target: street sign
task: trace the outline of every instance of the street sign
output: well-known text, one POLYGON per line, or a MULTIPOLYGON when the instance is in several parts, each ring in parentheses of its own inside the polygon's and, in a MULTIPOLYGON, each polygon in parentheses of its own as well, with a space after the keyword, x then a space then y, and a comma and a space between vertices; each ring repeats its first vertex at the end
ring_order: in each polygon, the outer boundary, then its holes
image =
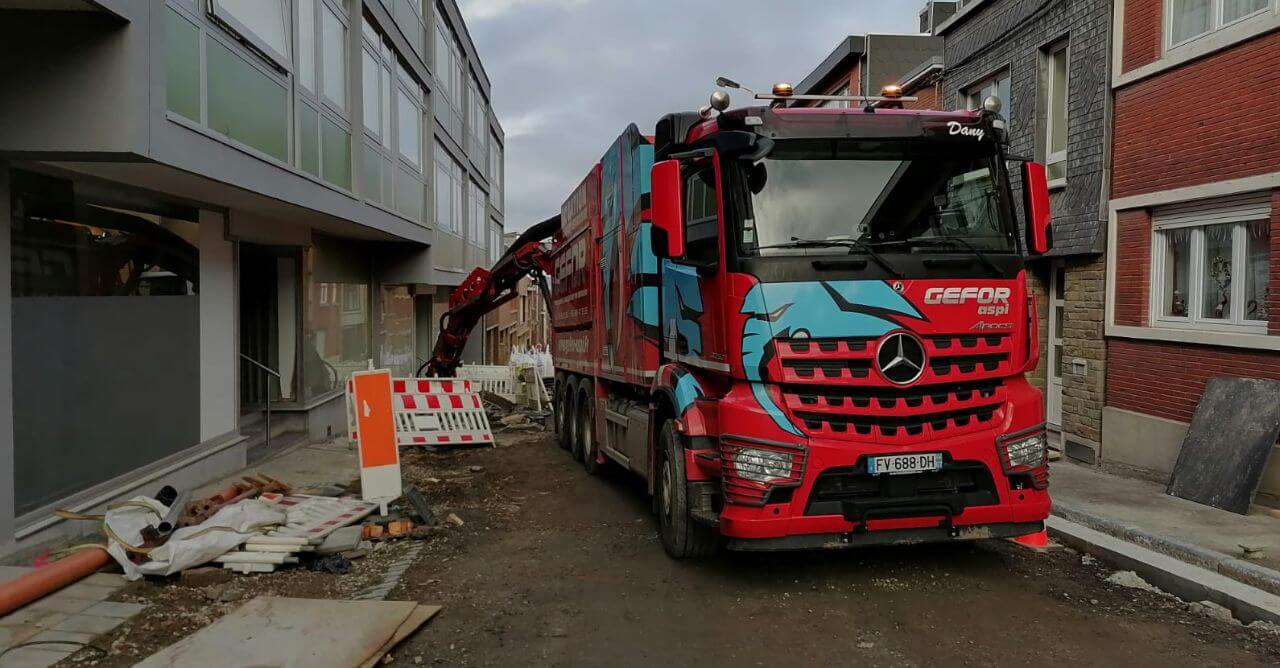
POLYGON ((383 515, 387 514, 387 504, 402 495, 400 462, 392 406, 392 377, 389 369, 353 373, 349 385, 348 410, 355 411, 354 419, 348 422, 356 427, 350 435, 358 446, 361 477, 362 499, 379 504, 383 515))

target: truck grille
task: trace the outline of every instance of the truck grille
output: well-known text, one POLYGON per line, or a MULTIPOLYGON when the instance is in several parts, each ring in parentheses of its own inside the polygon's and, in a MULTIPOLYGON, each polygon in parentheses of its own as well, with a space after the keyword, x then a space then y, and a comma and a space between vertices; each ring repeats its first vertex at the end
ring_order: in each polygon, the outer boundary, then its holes
POLYGON ((1002 378, 1011 374, 1012 339, 1008 334, 923 335, 929 362, 920 380, 905 389, 888 384, 873 368, 877 339, 776 339, 774 359, 769 362, 770 376, 781 385, 783 403, 798 424, 813 436, 905 445, 990 428, 1001 416, 1001 409, 1007 398, 1002 378))
POLYGON ((865 465, 825 470, 815 481, 806 510, 807 515, 841 514, 848 504, 869 508, 892 509, 901 505, 904 516, 912 516, 911 507, 927 504, 947 505, 955 515, 967 507, 998 504, 998 496, 991 472, 982 462, 962 461, 949 461, 940 472, 897 476, 872 476, 867 474, 865 465))

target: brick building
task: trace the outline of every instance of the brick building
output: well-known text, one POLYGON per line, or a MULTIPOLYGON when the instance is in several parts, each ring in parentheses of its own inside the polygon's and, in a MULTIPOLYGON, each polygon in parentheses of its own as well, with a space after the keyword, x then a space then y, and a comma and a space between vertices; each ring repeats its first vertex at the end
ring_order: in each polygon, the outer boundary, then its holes
POLYGON ((992 93, 1002 98, 1011 140, 1010 154, 1031 157, 1048 165, 1051 182, 1054 248, 1046 259, 1031 268, 1029 281, 1040 305, 1042 361, 1032 381, 1045 390, 1048 419, 1058 432, 1058 445, 1080 459, 1094 462, 1102 439, 1102 413, 1106 358, 1103 338, 1106 153, 1110 101, 1106 88, 1111 3, 1106 0, 964 0, 952 15, 932 26, 934 34, 944 39, 944 69, 941 85, 941 108, 976 108, 992 93))
MULTIPOLYGON (((865 34, 846 37, 818 66, 795 87, 796 94, 871 96, 879 95, 882 86, 898 82, 906 75, 913 72, 921 63, 931 62, 942 56, 942 39, 928 34, 909 35, 865 34)), ((816 103, 799 101, 796 106, 847 106, 849 102, 829 101, 816 103)))
MULTIPOLYGON (((1110 361, 1106 381, 1103 455, 1107 461, 1140 468, 1164 479, 1169 475, 1207 378, 1218 376, 1280 378, 1280 267, 1276 255, 1280 227, 1280 22, 1280 0, 1205 0, 1196 3, 1161 0, 1116 0, 1111 81, 1114 97, 1113 163, 1109 225, 1106 338, 1110 361)), ((1272 455, 1257 502, 1280 503, 1280 458, 1272 455)))
MULTIPOLYGON (((524 350, 539 347, 544 350, 550 350, 550 317, 546 302, 536 281, 527 276, 518 281, 516 289, 517 296, 501 306, 489 318, 490 327, 487 331, 487 364, 507 364, 513 349, 524 350)), ((518 239, 520 232, 506 233, 503 242, 504 247, 509 247, 518 239)))

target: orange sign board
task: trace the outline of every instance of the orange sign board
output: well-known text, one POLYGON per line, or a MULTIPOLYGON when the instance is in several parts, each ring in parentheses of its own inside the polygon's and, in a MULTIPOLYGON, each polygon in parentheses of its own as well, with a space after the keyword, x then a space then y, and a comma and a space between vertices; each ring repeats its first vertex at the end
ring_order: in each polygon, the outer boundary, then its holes
POLYGON ((391 371, 381 371, 353 374, 352 377, 360 460, 362 468, 397 465, 399 461, 392 406, 392 392, 391 371))

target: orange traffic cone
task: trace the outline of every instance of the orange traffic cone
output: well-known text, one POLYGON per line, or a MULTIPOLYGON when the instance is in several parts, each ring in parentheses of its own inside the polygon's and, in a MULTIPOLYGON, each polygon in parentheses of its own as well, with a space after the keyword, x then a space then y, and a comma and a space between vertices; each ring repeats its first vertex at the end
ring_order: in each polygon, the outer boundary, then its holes
POLYGON ((1039 551, 1047 550, 1049 547, 1049 543, 1047 534, 1047 530, 1043 529, 1041 531, 1011 538, 1010 540, 1024 547, 1039 551))

